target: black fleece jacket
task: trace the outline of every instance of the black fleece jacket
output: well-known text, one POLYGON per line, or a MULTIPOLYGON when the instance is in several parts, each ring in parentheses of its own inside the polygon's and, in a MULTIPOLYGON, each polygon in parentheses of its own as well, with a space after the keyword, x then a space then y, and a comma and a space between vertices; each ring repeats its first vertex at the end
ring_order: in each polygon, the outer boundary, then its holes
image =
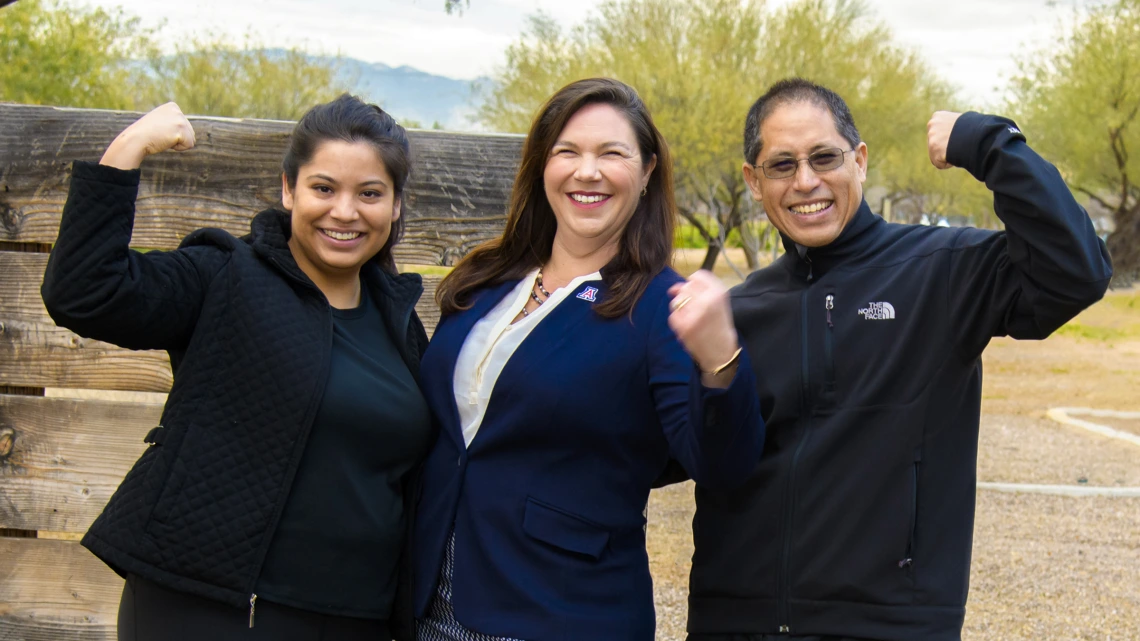
MULTIPOLYGON (((219 229, 203 229, 188 235, 177 251, 141 253, 129 250, 140 171, 124 171, 91 163, 75 162, 58 238, 47 267, 41 295, 54 322, 79 334, 133 349, 157 349, 169 351, 174 380, 159 427, 146 436, 151 445, 136 463, 81 542, 120 574, 133 573, 166 587, 248 608, 259 572, 284 505, 327 381, 334 321, 326 297, 298 267, 288 248, 289 221, 286 213, 269 209, 253 218, 251 235, 239 239, 219 229)), ((420 356, 428 341, 413 307, 423 291, 419 274, 389 274, 372 261, 362 269, 362 278, 410 372, 418 378, 420 356)), ((393 613, 393 629, 410 622, 409 610, 393 613)))
POLYGON ((960 638, 968 587, 973 528, 983 349, 994 336, 1041 340, 1104 294, 1112 271, 1106 249, 1055 168, 1032 151, 1012 121, 968 112, 957 121, 949 141, 948 162, 967 170, 994 192, 994 208, 1006 227, 1005 232, 887 224, 863 204, 836 242, 801 254, 786 238, 787 254, 731 291, 734 316, 742 341, 764 375, 756 377, 768 435, 759 470, 745 487, 727 493, 698 488, 689 618, 690 632, 831 635, 883 641, 956 641, 960 638))

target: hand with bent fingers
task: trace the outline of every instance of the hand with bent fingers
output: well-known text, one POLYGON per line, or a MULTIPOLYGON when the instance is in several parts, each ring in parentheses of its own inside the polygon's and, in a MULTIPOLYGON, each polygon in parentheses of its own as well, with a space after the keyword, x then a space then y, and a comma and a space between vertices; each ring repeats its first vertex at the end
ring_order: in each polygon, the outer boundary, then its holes
POLYGON ((182 152, 195 146, 195 134, 192 126, 176 103, 169 102, 152 110, 133 123, 117 136, 108 148, 100 161, 100 164, 127 170, 138 168, 145 157, 171 149, 182 152))
POLYGON ((715 376, 708 373, 734 359, 739 347, 738 337, 733 322, 727 289, 719 279, 707 270, 700 270, 693 274, 687 282, 674 284, 667 292, 673 297, 670 305, 671 311, 668 321, 670 326, 684 347, 702 371, 702 383, 707 387, 726 388, 731 382, 736 370, 735 363, 715 376))
POLYGON ((953 166, 946 159, 947 150, 950 137, 956 122, 961 115, 960 113, 945 111, 936 111, 927 125, 928 141, 928 154, 933 165, 940 170, 949 168, 953 166))

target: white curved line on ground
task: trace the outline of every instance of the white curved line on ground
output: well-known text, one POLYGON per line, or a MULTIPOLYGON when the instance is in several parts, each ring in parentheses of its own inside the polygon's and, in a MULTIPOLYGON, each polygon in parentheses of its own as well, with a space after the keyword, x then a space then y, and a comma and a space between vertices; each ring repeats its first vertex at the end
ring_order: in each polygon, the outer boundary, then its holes
POLYGON ((1063 424, 1075 426, 1108 437, 1125 441, 1140 447, 1140 436, 1089 421, 1073 418, 1073 414, 1097 417, 1105 417, 1127 419, 1140 419, 1140 412, 1130 412, 1074 407, 1070 408, 1061 407, 1048 410, 1046 414, 1050 419, 1063 424))
MULTIPOLYGON (((1027 493, 1077 497, 1092 496, 1119 497, 1140 497, 1140 487, 1113 487, 1074 485, 1049 485, 987 482, 980 482, 976 484, 979 489, 1015 493, 1027 493)), ((1140 412, 1129 412, 1088 408, 1049 408, 1047 417, 1059 423, 1075 426, 1108 437, 1125 441, 1140 446, 1140 436, 1088 421, 1073 418, 1073 414, 1097 417, 1106 417, 1126 419, 1140 419, 1140 412)))
POLYGON ((979 482, 976 486, 980 489, 1011 493, 1021 493, 1042 494, 1058 496, 1082 497, 1093 496, 1135 498, 1140 498, 1140 487, 1110 487, 1071 485, 1044 485, 1009 483, 979 482))

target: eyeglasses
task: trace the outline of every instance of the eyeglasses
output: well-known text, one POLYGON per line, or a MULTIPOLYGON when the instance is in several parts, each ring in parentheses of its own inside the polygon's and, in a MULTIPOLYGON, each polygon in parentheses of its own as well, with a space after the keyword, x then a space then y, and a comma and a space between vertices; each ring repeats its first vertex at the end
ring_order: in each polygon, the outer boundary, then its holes
MULTIPOLYGON (((759 165, 766 177, 770 179, 785 179, 794 176, 798 170, 800 163, 806 161, 817 174, 837 169, 843 165, 846 153, 854 151, 853 149, 845 150, 837 148, 826 148, 814 152, 804 159, 798 159, 785 157, 771 160, 759 165)), ((758 166, 752 165, 754 169, 758 166)))

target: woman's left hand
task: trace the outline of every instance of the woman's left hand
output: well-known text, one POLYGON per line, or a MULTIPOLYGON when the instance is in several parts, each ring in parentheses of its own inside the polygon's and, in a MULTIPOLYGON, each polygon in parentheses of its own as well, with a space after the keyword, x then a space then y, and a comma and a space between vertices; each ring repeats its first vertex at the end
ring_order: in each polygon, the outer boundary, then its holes
POLYGON ((728 387, 736 371, 736 365, 729 366, 715 376, 708 373, 733 360, 740 346, 737 333, 734 327, 727 289, 716 276, 706 270, 699 270, 691 276, 687 282, 674 284, 668 292, 673 298, 670 304, 669 325, 702 372, 702 383, 708 387, 728 387))

